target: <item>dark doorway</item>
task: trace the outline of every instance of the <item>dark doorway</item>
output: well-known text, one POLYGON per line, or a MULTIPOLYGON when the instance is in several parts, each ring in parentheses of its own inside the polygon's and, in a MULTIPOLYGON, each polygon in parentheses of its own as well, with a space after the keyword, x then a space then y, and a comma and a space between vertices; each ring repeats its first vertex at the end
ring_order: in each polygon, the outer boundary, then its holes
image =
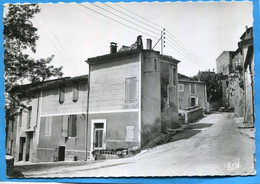
POLYGON ((29 161, 30 159, 31 150, 33 141, 32 138, 33 140, 33 135, 31 132, 26 135, 28 135, 27 138, 27 142, 26 157, 26 161, 29 161))
POLYGON ((65 146, 59 146, 58 155, 58 161, 65 161, 65 146))
POLYGON ((191 98, 191 106, 195 106, 196 104, 196 98, 191 98))
POLYGON ((25 137, 21 137, 20 139, 20 143, 19 147, 20 145, 19 150, 19 161, 22 161, 23 159, 24 148, 25 142, 25 137))

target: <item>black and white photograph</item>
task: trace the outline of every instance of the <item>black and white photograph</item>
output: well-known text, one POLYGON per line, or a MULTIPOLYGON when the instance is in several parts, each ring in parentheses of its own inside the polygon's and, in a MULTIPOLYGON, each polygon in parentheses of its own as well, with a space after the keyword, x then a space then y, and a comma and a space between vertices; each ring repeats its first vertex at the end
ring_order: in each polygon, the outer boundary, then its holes
POLYGON ((4 57, 6 144, 6 177, 11 178, 54 178, 145 177, 208 176, 240 176, 255 175, 255 121, 254 84, 253 5, 251 1, 239 1, 225 2, 168 2, 72 3, 4 4, 3 22, 4 30, 4 57))

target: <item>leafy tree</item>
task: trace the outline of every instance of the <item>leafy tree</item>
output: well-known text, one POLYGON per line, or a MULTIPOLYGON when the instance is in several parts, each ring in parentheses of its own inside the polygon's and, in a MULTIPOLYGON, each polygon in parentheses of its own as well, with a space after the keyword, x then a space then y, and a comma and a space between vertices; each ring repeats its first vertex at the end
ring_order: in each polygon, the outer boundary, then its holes
POLYGON ((13 116, 20 104, 18 98, 13 94, 8 91, 15 85, 19 84, 19 81, 26 79, 33 83, 41 82, 53 76, 56 77, 60 77, 63 75, 62 71, 62 67, 56 68, 50 64, 54 56, 53 55, 45 59, 36 60, 32 58, 27 54, 25 54, 25 50, 31 50, 34 54, 36 51, 36 42, 39 38, 39 35, 37 35, 37 28, 34 27, 32 22, 30 21, 36 14, 40 12, 40 7, 36 4, 17 5, 12 4, 8 4, 5 8, 7 9, 3 20, 4 26, 4 56, 5 74, 6 106, 6 116, 13 116))

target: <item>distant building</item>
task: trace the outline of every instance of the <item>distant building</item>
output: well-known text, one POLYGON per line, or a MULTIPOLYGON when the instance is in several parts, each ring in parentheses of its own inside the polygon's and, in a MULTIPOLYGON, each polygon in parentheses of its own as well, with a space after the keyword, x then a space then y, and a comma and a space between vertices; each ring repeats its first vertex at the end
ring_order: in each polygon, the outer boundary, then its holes
POLYGON ((223 100, 225 100, 225 106, 229 108, 234 108, 235 116, 238 117, 244 117, 244 121, 249 124, 254 125, 254 59, 253 36, 253 27, 249 27, 251 28, 246 28, 246 30, 240 38, 240 40, 238 43, 238 49, 233 52, 229 52, 229 56, 226 52, 225 57, 222 56, 217 58, 217 64, 220 63, 222 65, 217 67, 220 69, 224 62, 220 62, 219 63, 219 58, 226 58, 224 63, 228 63, 229 67, 228 72, 222 72, 227 76, 222 79, 221 78, 223 90, 223 100))
POLYGON ((179 74, 178 84, 179 98, 179 109, 186 109, 195 106, 201 106, 205 111, 207 108, 207 92, 206 85, 204 82, 198 81, 189 77, 179 74))

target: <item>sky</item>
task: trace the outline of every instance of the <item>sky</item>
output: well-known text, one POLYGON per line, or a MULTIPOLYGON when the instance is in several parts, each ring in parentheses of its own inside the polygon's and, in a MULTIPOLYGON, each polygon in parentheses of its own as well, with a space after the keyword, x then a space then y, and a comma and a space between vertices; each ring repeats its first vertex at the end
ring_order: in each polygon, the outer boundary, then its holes
MULTIPOLYGON (((41 11, 32 19, 33 25, 37 28, 40 38, 37 42, 37 50, 36 54, 30 53, 32 57, 37 59, 44 58, 55 55, 52 64, 57 67, 63 66, 64 76, 75 76, 88 74, 88 66, 85 61, 90 57, 95 57, 101 55, 108 54, 110 50, 110 42, 116 42, 119 50, 123 44, 129 46, 135 42, 138 35, 142 35, 144 47, 146 49, 146 39, 151 38, 154 46, 161 36, 161 33, 165 27, 165 46, 162 54, 169 55, 178 60, 181 61, 178 66, 178 72, 188 76, 195 76, 199 71, 212 70, 216 68, 216 58, 225 50, 235 51, 240 37, 247 27, 253 26, 253 9, 252 2, 242 2, 167 2, 161 3, 157 2, 151 3, 106 3, 95 3, 94 5, 89 3, 84 3, 80 5, 75 3, 39 4, 41 11)), ((162 51, 160 42, 155 46, 154 50, 162 51)))

